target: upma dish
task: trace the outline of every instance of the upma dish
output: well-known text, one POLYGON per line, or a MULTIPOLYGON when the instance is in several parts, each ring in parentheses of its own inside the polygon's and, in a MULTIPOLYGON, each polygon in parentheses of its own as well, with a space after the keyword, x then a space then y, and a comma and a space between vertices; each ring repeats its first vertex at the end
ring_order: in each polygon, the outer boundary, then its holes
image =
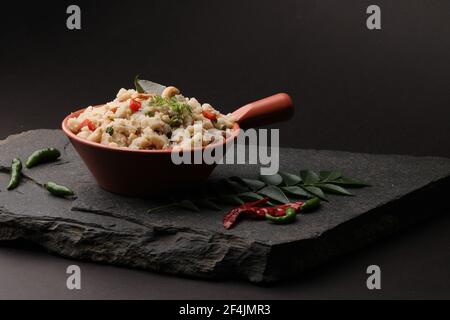
POLYGON ((66 126, 80 138, 111 147, 126 148, 142 150, 188 149, 199 146, 203 147, 213 143, 219 143, 230 137, 234 122, 231 114, 223 115, 209 104, 201 104, 194 98, 187 98, 180 94, 179 90, 174 87, 168 87, 159 95, 144 93, 140 93, 133 89, 120 89, 114 100, 102 106, 96 107, 90 106, 77 116, 69 119, 66 126))

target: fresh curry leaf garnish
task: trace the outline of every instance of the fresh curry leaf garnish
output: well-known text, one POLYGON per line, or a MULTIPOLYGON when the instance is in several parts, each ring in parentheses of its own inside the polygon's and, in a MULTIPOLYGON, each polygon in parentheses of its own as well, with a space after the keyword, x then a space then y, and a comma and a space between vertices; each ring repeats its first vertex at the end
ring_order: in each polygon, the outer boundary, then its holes
POLYGON ((246 192, 238 194, 239 197, 246 200, 259 200, 264 198, 263 196, 257 193, 253 192, 246 192))
POLYGON ((278 174, 273 174, 275 175, 260 175, 259 179, 268 185, 278 186, 279 185, 283 182, 283 180, 282 176, 278 174))
POLYGON ((240 183, 235 181, 232 179, 225 179, 224 182, 235 192, 239 193, 248 191, 248 187, 247 187, 240 183))
POLYGON ((318 183, 320 180, 319 176, 313 171, 311 170, 302 170, 301 172, 300 170, 300 175, 304 184, 307 185, 312 185, 318 183))
POLYGON ((269 185, 258 192, 258 193, 271 199, 285 204, 290 202, 288 198, 282 190, 278 187, 273 185, 269 185))
POLYGON ((345 178, 343 177, 333 181, 333 185, 334 184, 351 188, 358 188, 370 186, 370 184, 368 184, 362 181, 355 179, 345 178))
MULTIPOLYGON (((149 212, 153 212, 157 210, 173 207, 183 208, 192 211, 198 211, 200 207, 215 210, 220 210, 219 203, 235 206, 243 205, 245 201, 254 201, 267 197, 276 202, 285 204, 290 202, 288 195, 293 198, 299 198, 308 199, 316 197, 327 201, 326 193, 343 196, 350 196, 354 195, 344 188, 359 188, 369 186, 367 183, 356 179, 344 177, 341 172, 336 170, 322 171, 318 174, 311 170, 301 170, 300 175, 284 172, 269 176, 260 176, 259 180, 243 178, 235 176, 230 178, 219 180, 213 180, 208 183, 207 191, 201 199, 192 200, 184 200, 149 210, 149 212)), ((154 103, 164 103, 161 97, 154 97, 154 103)), ((273 206, 273 202, 268 202, 267 206, 273 206)))
POLYGON ((241 205, 245 202, 236 195, 219 195, 217 199, 218 199, 218 201, 226 204, 235 205, 241 205))
POLYGON ((279 172, 279 175, 282 177, 284 185, 289 186, 294 186, 301 182, 302 180, 300 176, 293 174, 285 172, 279 172))
POLYGON ((340 186, 328 183, 326 184, 319 184, 316 186, 326 192, 341 195, 351 196, 354 195, 342 187, 340 186))
POLYGON ((249 179, 237 177, 232 178, 235 180, 239 180, 243 182, 246 185, 253 191, 257 191, 265 187, 266 185, 265 183, 259 180, 249 179))
POLYGON ((342 177, 342 173, 339 171, 321 171, 319 175, 320 177, 320 181, 323 182, 331 182, 342 177))
POLYGON ((303 198, 309 198, 314 197, 309 193, 305 191, 305 190, 298 186, 288 186, 286 187, 282 187, 282 189, 284 192, 289 194, 292 195, 303 198))
POLYGON ((327 201, 326 195, 324 193, 319 187, 311 186, 303 186, 302 188, 306 191, 312 195, 317 197, 321 199, 327 201))

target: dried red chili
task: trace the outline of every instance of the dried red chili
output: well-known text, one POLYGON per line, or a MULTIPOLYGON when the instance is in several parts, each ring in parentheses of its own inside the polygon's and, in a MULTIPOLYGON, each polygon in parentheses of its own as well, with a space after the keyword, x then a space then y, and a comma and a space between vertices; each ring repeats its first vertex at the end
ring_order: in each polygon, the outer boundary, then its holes
POLYGON ((266 204, 269 200, 269 198, 265 198, 251 203, 246 203, 238 207, 231 210, 225 217, 223 223, 225 229, 230 229, 235 223, 240 215, 245 214, 249 217, 259 219, 265 219, 267 214, 276 217, 280 217, 286 215, 286 208, 292 208, 297 211, 301 208, 304 203, 303 201, 299 201, 291 203, 276 206, 268 207, 260 207, 261 205, 266 204))
MULTIPOLYGON (((233 209, 224 217, 223 224, 225 228, 225 229, 229 229, 233 226, 237 219, 241 214, 245 212, 251 214, 249 215, 253 215, 260 205, 267 203, 269 200, 269 198, 264 198, 254 202, 246 203, 245 203, 238 207, 233 209)), ((259 217, 259 214, 255 216, 259 217)))
POLYGON ((298 202, 294 202, 277 206, 267 208, 263 208, 259 209, 261 211, 261 215, 265 215, 268 214, 276 217, 285 215, 285 213, 286 209, 291 208, 295 209, 297 211, 303 206, 304 202, 302 201, 296 201, 298 202), (267 210, 262 210, 265 209, 267 210))

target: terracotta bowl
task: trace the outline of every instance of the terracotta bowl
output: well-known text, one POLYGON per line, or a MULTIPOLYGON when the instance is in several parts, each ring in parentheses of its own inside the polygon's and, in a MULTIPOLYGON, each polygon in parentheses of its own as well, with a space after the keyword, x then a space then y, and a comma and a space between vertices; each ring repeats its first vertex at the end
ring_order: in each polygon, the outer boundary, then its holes
MULTIPOLYGON (((205 182, 216 166, 215 164, 185 164, 177 165, 172 162, 171 150, 133 150, 126 148, 115 148, 92 142, 77 137, 67 126, 68 119, 77 116, 85 110, 83 109, 70 114, 62 121, 62 128, 76 150, 96 180, 99 186, 108 191, 123 195, 138 197, 147 197, 177 188, 187 188, 191 189, 205 182)), ((292 99, 284 92, 270 97, 250 103, 233 112, 236 122, 232 130, 232 134, 223 144, 229 144, 237 137, 242 127, 254 126, 271 123, 289 118, 293 113, 292 99)), ((193 153, 196 149, 184 151, 193 153)), ((210 145, 205 148, 214 147, 210 145)))

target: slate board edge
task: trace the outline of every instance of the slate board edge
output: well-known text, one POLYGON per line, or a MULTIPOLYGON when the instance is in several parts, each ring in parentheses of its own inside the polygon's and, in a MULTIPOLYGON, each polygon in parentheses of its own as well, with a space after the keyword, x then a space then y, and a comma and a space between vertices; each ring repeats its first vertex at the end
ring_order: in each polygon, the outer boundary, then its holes
MULTIPOLYGON (((191 236, 198 236, 194 230, 183 230, 179 228, 163 229, 156 227, 141 233, 119 233, 98 225, 84 225, 68 219, 57 219, 35 218, 31 224, 28 216, 18 216, 0 207, 0 241, 26 240, 38 245, 51 253, 68 258, 135 268, 186 277, 212 279, 218 279, 239 278, 253 282, 260 282, 265 269, 269 246, 253 241, 246 241, 237 237, 220 234, 210 234, 204 235, 207 242, 203 247, 211 247, 214 252, 214 246, 223 246, 226 250, 218 250, 219 256, 210 269, 205 268, 204 260, 199 264, 192 263, 186 264, 182 256, 177 256, 177 260, 171 260, 166 264, 161 264, 159 257, 149 257, 145 251, 145 244, 158 241, 158 237, 177 236, 189 231, 191 236), (95 237, 106 239, 91 246, 91 240, 95 237), (135 238, 133 248, 129 246, 130 238, 135 238), (124 251, 117 249, 122 247, 124 251)), ((215 255, 208 251, 204 255, 215 255)), ((196 242, 202 238, 195 238, 196 242)))

